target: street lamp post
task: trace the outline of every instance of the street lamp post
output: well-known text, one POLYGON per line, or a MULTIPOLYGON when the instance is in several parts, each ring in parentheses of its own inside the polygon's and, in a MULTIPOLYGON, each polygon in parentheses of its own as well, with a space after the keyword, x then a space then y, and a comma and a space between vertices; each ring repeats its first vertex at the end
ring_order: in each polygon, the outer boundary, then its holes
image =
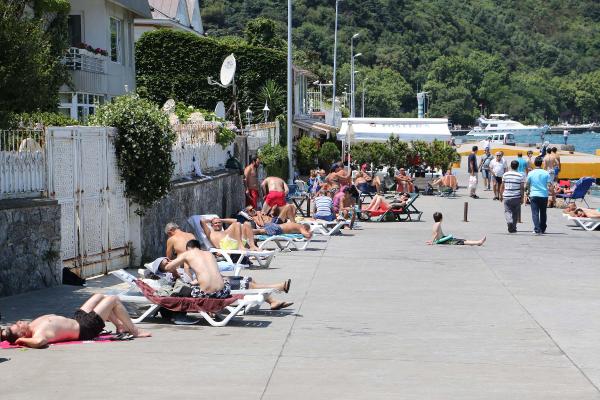
POLYGON ((355 33, 351 38, 351 69, 350 94, 351 92, 350 101, 350 115, 352 118, 355 117, 354 102, 354 63, 355 57, 356 57, 362 54, 360 53, 354 56, 353 47, 353 43, 354 39, 358 38, 360 34, 361 33, 355 33))
POLYGON ((364 118, 365 116, 364 108, 365 102, 365 84, 368 79, 369 78, 365 77, 362 83, 362 93, 361 112, 361 117, 364 118))
POLYGON ((293 163, 293 149, 292 120, 293 116, 292 105, 293 76, 292 65, 292 0, 288 0, 288 9, 287 44, 287 122, 287 140, 288 170, 288 183, 292 185, 294 176, 293 163))
POLYGON ((334 43, 333 66, 333 94, 332 103, 333 125, 337 126, 336 101, 336 80, 337 58, 337 39, 338 17, 338 9, 340 0, 336 0, 335 7, 335 18, 334 39, 334 43))
POLYGON ((253 114, 253 113, 249 107, 248 108, 245 112, 247 124, 248 130, 252 120, 253 114))

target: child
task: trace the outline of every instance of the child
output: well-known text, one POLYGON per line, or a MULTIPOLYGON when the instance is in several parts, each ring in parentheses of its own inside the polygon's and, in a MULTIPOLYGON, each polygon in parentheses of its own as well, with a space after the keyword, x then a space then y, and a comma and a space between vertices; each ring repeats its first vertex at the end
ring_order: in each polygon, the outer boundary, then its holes
POLYGON ((433 233, 432 240, 425 242, 430 245, 437 244, 464 245, 477 246, 481 246, 486 240, 485 235, 480 241, 474 241, 462 239, 455 238, 451 235, 444 235, 441 225, 442 219, 442 213, 438 212, 433 213, 433 218, 435 222, 433 226, 433 233))

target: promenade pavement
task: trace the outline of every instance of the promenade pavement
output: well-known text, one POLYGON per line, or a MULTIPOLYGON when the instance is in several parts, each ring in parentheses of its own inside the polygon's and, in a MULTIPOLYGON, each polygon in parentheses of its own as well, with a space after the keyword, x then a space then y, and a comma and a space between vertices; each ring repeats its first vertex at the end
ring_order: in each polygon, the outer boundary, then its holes
MULTIPOLYGON (((456 198, 420 197, 415 204, 425 212, 420 223, 362 223, 359 229, 329 239, 321 237, 309 251, 277 255, 271 269, 247 272, 261 282, 275 282, 292 277, 291 293, 280 298, 295 301, 293 308, 277 312, 264 311, 232 321, 228 327, 175 326, 157 319, 143 325, 154 337, 124 342, 58 346, 43 350, 0 350, 0 397, 4 399, 163 399, 167 398, 326 399, 600 399, 600 245, 600 232, 586 232, 570 225, 559 209, 550 209, 547 235, 533 236, 529 207, 525 207, 518 234, 507 234, 501 204, 491 200, 491 192, 480 191, 481 200, 469 199, 463 186, 456 198), (488 235, 483 247, 424 245, 430 235, 433 211, 444 212, 444 231, 473 240, 488 235), (469 222, 462 222, 464 201, 469 201, 469 222)), ((60 287, 0 299, 0 308, 5 322, 51 312, 69 313, 91 294, 120 286, 113 276, 90 280, 88 288, 60 287)))

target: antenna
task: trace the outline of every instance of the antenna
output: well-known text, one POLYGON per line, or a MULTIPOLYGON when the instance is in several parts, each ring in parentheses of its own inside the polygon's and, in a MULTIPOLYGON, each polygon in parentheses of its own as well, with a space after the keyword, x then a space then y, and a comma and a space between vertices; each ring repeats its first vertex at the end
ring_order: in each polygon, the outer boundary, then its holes
POLYGON ((216 106, 214 111, 216 116, 219 118, 225 118, 226 111, 225 108, 224 103, 223 101, 219 101, 216 106))
MULTIPOLYGON (((209 85, 218 86, 224 88, 232 87, 233 91, 233 102, 229 108, 233 113, 233 119, 238 118, 241 127, 243 128, 243 124, 240 112, 237 106, 237 88, 235 83, 236 61, 234 54, 232 53, 223 60, 220 72, 220 83, 215 81, 210 75, 207 79, 209 85)), ((217 108, 215 108, 215 114, 217 114, 217 110, 220 104, 217 104, 217 108)))

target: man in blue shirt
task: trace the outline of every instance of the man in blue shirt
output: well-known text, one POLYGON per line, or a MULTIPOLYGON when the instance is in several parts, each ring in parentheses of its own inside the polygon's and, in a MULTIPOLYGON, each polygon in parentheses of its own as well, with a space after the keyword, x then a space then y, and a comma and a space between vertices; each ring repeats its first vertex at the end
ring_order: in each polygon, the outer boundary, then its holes
POLYGON ((520 151, 517 156, 517 161, 519 164, 517 170, 517 172, 521 173, 524 177, 526 175, 527 165, 527 161, 523 159, 523 155, 520 151))
POLYGON ((531 207, 535 235, 539 235, 545 233, 547 226, 547 215, 546 215, 548 196, 548 185, 550 182, 550 176, 548 172, 541 168, 543 161, 543 157, 537 157, 534 162, 535 169, 528 174, 526 187, 531 207))

